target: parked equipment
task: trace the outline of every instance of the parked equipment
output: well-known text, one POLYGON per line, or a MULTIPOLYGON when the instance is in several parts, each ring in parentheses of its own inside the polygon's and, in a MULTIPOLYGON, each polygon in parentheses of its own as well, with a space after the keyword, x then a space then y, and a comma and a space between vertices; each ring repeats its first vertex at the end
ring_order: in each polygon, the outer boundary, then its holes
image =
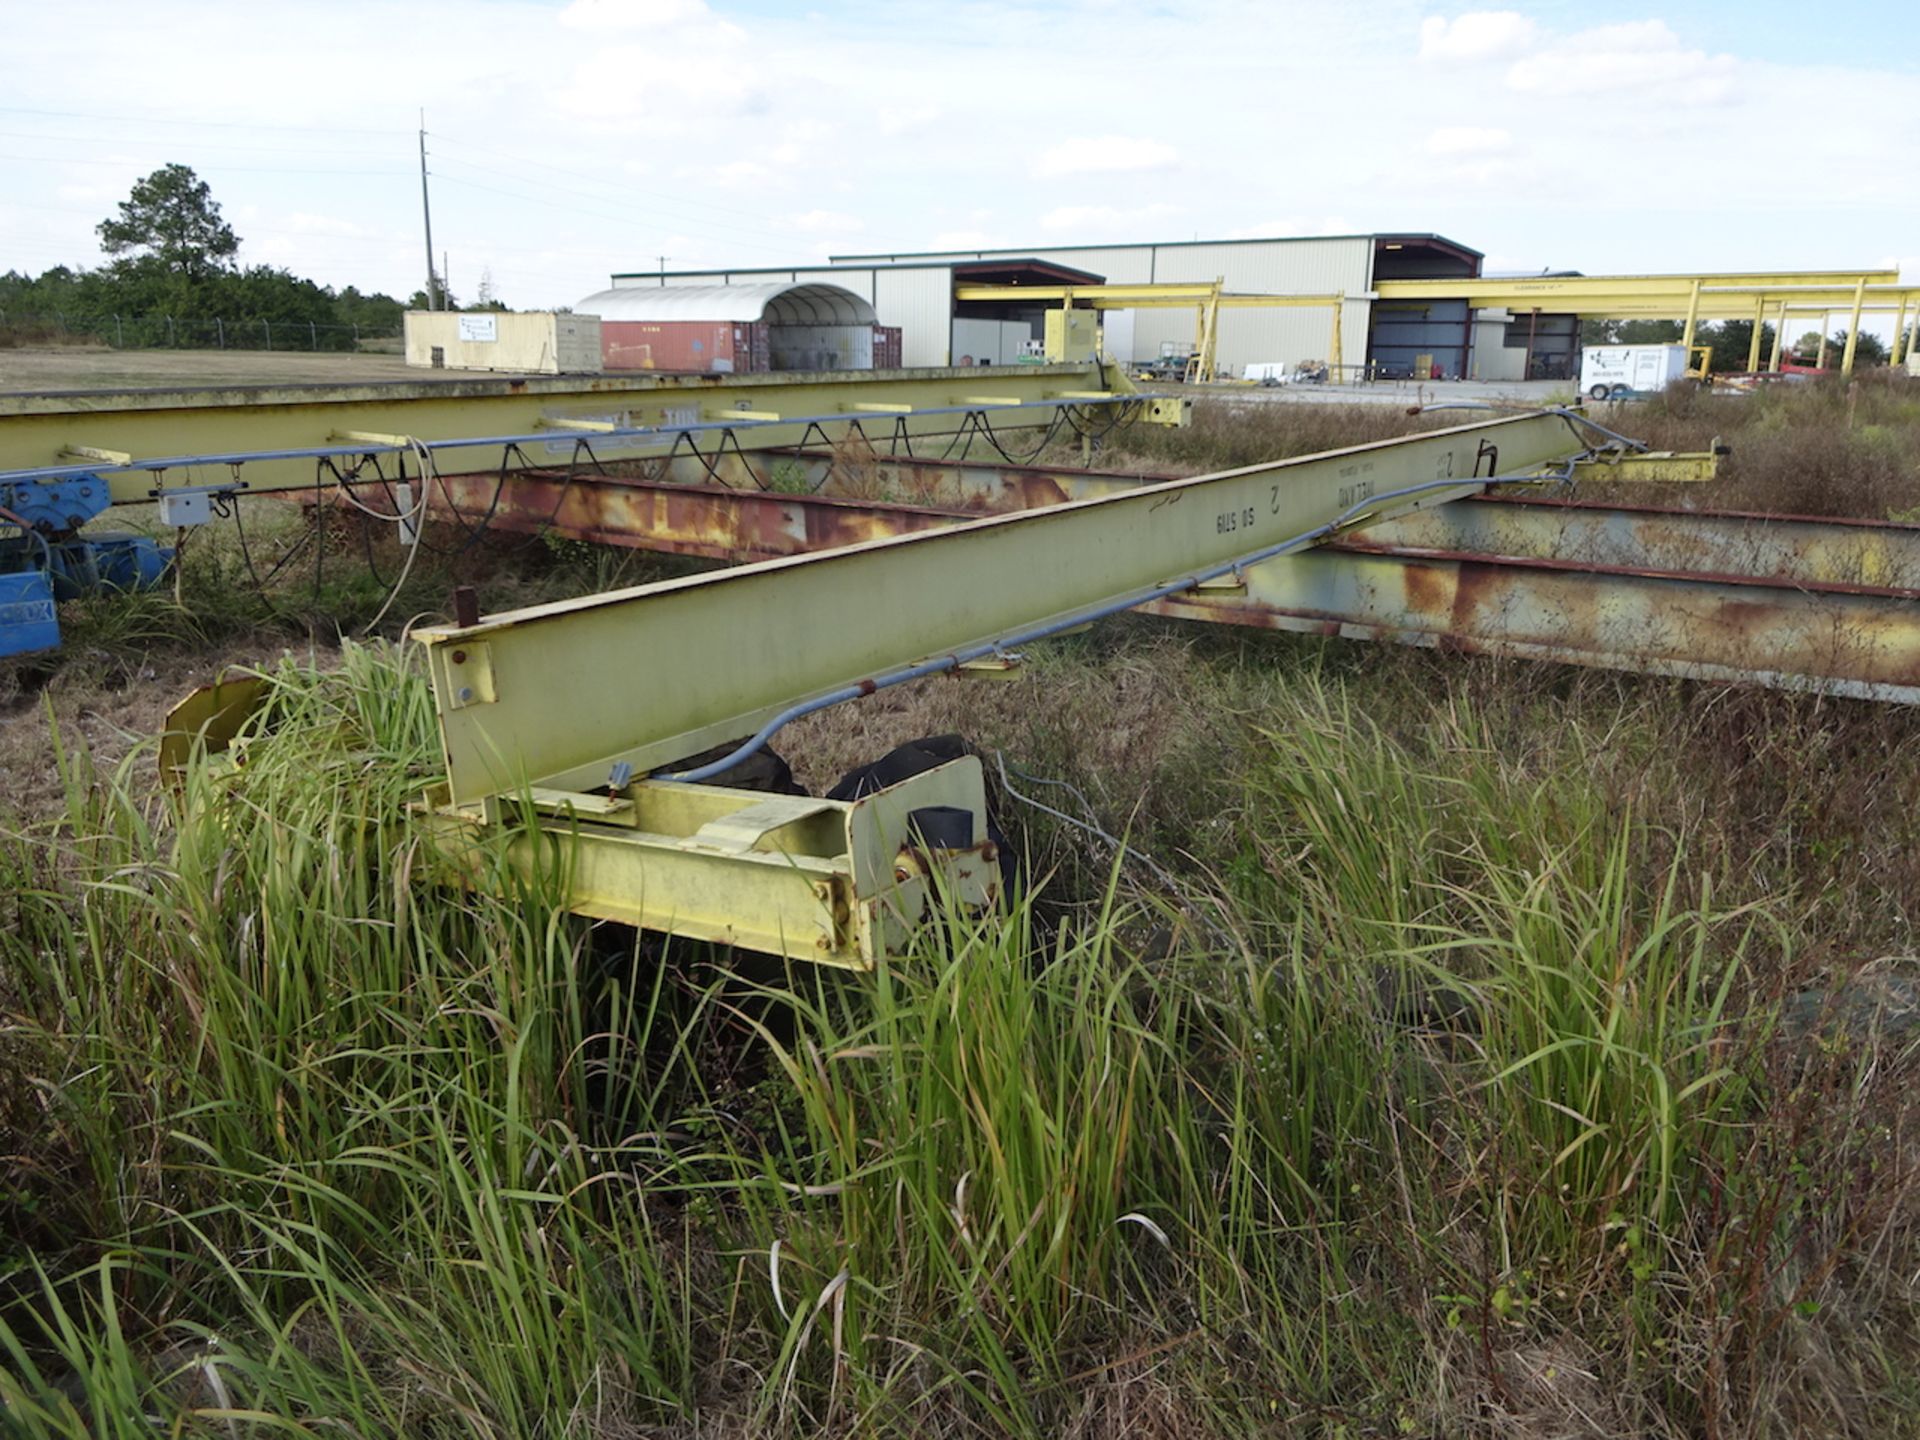
POLYGON ((105 589, 144 589, 160 582, 174 553, 145 536, 117 533, 80 535, 81 528, 111 504, 108 482, 94 474, 79 474, 51 483, 0 483, 0 583, 0 658, 54 649, 61 643, 56 603, 105 589))
MULTIPOLYGON (((1145 604, 1243 591, 1255 568, 1398 515, 1513 484, 1566 480, 1597 463, 1613 478, 1711 475, 1713 456, 1648 456, 1567 410, 1524 414, 1275 463, 1115 490, 1094 498, 423 630, 447 770, 429 811, 445 857, 472 885, 486 884, 490 855, 531 870, 565 845, 570 908, 583 915, 830 965, 863 969, 900 950, 939 896, 968 908, 996 904, 1002 882, 979 760, 964 754, 848 800, 779 794, 725 784, 790 720, 930 675, 1000 674, 1019 663, 1018 647, 1145 604), (910 597, 910 605, 874 605, 873 596, 910 597)), ((215 751, 246 724, 245 692, 200 691, 175 713, 167 751, 177 760, 197 738, 215 751)))
POLYGON ((1689 347, 1679 344, 1656 345, 1592 346, 1583 351, 1580 385, 1581 393, 1596 401, 1625 398, 1630 394, 1648 394, 1660 391, 1673 381, 1686 378, 1689 373, 1689 347))

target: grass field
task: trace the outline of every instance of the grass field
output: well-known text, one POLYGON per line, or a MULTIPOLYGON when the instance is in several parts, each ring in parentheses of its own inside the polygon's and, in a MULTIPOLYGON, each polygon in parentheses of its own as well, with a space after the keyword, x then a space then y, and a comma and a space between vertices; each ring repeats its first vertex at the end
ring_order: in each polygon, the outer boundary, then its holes
POLYGON ((291 351, 195 350, 139 351, 87 346, 0 346, 0 392, 35 392, 107 388, 201 388, 226 385, 267 385, 419 379, 423 372, 406 364, 400 355, 291 351))
MULTIPOLYGON (((460 897, 440 888, 407 807, 438 769, 430 699, 410 648, 354 634, 386 596, 340 535, 316 586, 294 571, 259 595, 226 543, 188 553, 185 610, 153 595, 77 608, 61 660, 13 679, 6 753, 46 778, 0 827, 0 1353, 0 1414, 18 1434, 1325 1436, 1920 1435, 1920 957, 1920 716, 1865 704, 1127 619, 1040 649, 1021 685, 938 682, 807 719, 782 747, 813 786, 911 736, 961 728, 992 754, 998 804, 1036 885, 1005 917, 951 917, 874 975, 827 974, 586 926, 560 913, 558 875, 460 897), (276 735, 234 776, 197 772, 177 821, 119 731, 78 749, 75 729, 156 674, 288 649, 274 666, 276 735)), ((1736 456, 1698 502, 1879 516, 1914 505, 1920 404, 1904 389, 1868 387, 1637 408, 1632 427, 1664 445, 1725 436, 1736 456)), ((490 540, 427 562, 383 631, 472 578, 495 605, 603 587, 653 570, 572 545, 490 540)), ((1284 406, 1138 438, 1137 463, 1201 470, 1372 437, 1406 417, 1284 406)))

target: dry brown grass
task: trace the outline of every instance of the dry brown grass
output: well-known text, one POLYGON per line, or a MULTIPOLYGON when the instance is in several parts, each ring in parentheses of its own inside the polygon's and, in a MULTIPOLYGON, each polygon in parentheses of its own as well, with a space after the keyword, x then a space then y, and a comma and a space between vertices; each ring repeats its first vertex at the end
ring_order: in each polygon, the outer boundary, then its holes
MULTIPOLYGON (((1920 510, 1920 383, 1893 372, 1869 372, 1849 384, 1831 380, 1781 386, 1748 395, 1723 394, 1678 384, 1649 402, 1614 408, 1609 419, 1624 430, 1660 449, 1701 450, 1718 438, 1733 446, 1717 480, 1662 502, 1697 508, 1885 520, 1920 510)), ((1631 503, 1649 503, 1644 493, 1616 489, 1612 493, 1631 503)))

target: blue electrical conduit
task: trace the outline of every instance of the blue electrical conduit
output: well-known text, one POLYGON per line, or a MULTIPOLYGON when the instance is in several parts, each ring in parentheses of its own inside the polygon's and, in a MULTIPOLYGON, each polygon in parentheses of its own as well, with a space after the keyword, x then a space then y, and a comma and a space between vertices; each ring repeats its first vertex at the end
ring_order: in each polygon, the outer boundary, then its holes
MULTIPOLYGON (((779 730, 798 718, 904 683, 957 669, 961 665, 1016 645, 1034 642, 1197 587, 1203 582, 1310 545, 1330 535, 1357 514, 1387 502, 1441 490, 1458 489, 1476 483, 1469 479, 1452 478, 1425 482, 1372 496, 1343 510, 1332 519, 1298 535, 1237 558, 1052 621, 868 678, 782 710, 747 740, 719 759, 687 771, 654 774, 653 779, 694 784, 724 773, 762 748, 779 730)), ((1559 473, 1489 477, 1477 483, 1486 488, 1512 483, 1570 482, 1574 469, 1570 460, 1559 473)))

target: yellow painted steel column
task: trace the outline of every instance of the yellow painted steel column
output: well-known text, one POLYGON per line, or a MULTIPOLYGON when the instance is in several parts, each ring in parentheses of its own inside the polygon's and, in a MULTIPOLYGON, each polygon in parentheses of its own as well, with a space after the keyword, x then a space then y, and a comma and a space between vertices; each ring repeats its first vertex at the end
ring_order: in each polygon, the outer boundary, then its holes
POLYGON ((1823 311, 1816 363, 1816 368, 1824 370, 1826 367, 1831 319, 1831 311, 1823 311))
POLYGON ((1337 383, 1341 382, 1343 365, 1343 296, 1336 297, 1333 307, 1332 330, 1330 341, 1328 362, 1330 382, 1337 383))
POLYGON ((1915 352, 1916 345, 1920 345, 1920 304, 1916 304, 1914 318, 1910 323, 1907 342, 1907 353, 1910 358, 1915 352))
POLYGON ((1896 324, 1893 335, 1890 363, 1896 369, 1902 364, 1905 354, 1905 333, 1907 321, 1907 312, 1908 298, 1904 292, 1900 299, 1896 324))
POLYGON ((1749 374, 1757 371, 1760 358, 1764 320, 1765 298, 1756 296, 1746 369, 1749 374))
POLYGON ((1842 360, 1842 377, 1850 377, 1853 371, 1856 355, 1859 329, 1864 302, 1866 281, 1862 279, 1856 286, 1849 327, 1842 360))
POLYGON ((1692 284, 1690 290, 1682 343, 1688 350, 1688 364, 1691 365, 1691 349, 1695 342, 1700 299, 1701 283, 1697 278, 1692 284))
POLYGON ((1788 310, 1787 301, 1781 300, 1776 321, 1776 332, 1768 368, 1771 373, 1780 372, 1788 310))

